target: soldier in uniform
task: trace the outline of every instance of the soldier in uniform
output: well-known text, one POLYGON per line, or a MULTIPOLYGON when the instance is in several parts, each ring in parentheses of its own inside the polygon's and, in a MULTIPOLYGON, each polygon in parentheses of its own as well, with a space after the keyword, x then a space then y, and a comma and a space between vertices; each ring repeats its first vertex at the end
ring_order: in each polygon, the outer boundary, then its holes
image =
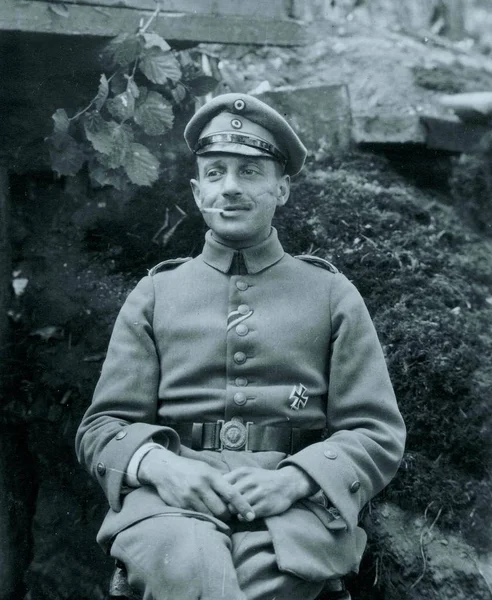
POLYGON ((78 430, 76 445, 79 460, 100 483, 111 506, 97 537, 103 548, 126 566, 129 583, 148 600, 311 600, 325 587, 337 598, 348 598, 340 578, 357 570, 367 539, 357 520, 361 508, 392 479, 400 463, 406 433, 372 321, 356 288, 329 263, 319 258, 286 254, 271 223, 277 206, 283 206, 289 198, 290 178, 301 170, 307 151, 284 117, 259 100, 242 93, 220 95, 199 109, 185 128, 185 140, 197 159, 197 177, 190 182, 195 201, 209 227, 200 256, 163 262, 152 269, 129 295, 117 319, 94 398, 78 430))

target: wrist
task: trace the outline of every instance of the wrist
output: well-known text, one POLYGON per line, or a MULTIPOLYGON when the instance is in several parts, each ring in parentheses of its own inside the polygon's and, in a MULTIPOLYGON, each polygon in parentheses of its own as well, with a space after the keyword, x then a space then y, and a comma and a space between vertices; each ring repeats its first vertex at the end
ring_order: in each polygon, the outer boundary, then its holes
POLYGON ((288 465, 279 470, 287 477, 290 484, 291 495, 294 502, 303 498, 311 496, 319 490, 319 486, 304 470, 292 465, 288 465))
POLYGON ((153 483, 156 464, 161 464, 162 462, 158 456, 168 452, 164 447, 154 447, 147 452, 140 462, 137 472, 137 478, 141 485, 148 485, 153 483))

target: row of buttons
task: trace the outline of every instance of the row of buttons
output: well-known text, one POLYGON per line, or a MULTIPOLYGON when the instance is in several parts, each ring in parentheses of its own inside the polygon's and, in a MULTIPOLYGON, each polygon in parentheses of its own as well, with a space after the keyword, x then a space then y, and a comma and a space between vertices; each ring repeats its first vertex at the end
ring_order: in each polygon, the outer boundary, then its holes
MULTIPOLYGON (((238 406, 241 406, 245 405, 248 399, 246 393, 239 391, 234 394, 233 399, 234 403, 238 406)), ((244 323, 239 323, 235 328, 236 334, 242 337, 246 336, 249 332, 249 327, 244 323)), ((247 355, 243 351, 239 351, 234 354, 233 359, 236 364, 241 365, 245 363, 247 359, 247 355)), ((237 313, 244 317, 251 312, 250 306, 247 304, 240 304, 237 309, 237 313)), ((241 279, 235 282, 236 288, 241 291, 247 290, 249 286, 247 282, 241 279)), ((234 384, 238 387, 246 387, 248 384, 248 379, 245 377, 237 377, 234 384)))
MULTIPOLYGON (((337 452, 331 448, 328 448, 324 450, 324 456, 329 459, 331 460, 335 460, 338 456, 337 452)), ((355 493, 359 491, 360 487, 360 482, 356 480, 356 481, 352 482, 350 486, 349 485, 349 490, 351 493, 355 493)))
MULTIPOLYGON (((96 467, 97 472, 99 476, 104 476, 106 473, 107 469, 105 464, 101 462, 99 462, 96 467)), ((126 437, 128 432, 124 430, 121 430, 116 434, 115 439, 119 441, 126 437)))

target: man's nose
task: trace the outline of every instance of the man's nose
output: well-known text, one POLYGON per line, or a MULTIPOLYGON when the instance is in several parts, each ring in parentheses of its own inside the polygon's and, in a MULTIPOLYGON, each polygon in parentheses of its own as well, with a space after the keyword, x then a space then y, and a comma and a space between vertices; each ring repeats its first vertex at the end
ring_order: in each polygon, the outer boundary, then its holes
POLYGON ((241 188, 239 180, 237 176, 234 172, 227 172, 223 180, 222 192, 224 196, 230 197, 231 196, 237 196, 241 194, 241 188))

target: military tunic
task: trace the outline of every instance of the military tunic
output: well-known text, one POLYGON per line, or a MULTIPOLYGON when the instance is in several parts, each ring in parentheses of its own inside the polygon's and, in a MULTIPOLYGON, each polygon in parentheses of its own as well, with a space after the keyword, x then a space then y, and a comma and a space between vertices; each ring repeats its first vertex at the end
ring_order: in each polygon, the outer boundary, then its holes
MULTIPOLYGON (((233 467, 246 463, 274 469, 290 464, 301 468, 316 481, 345 525, 340 529, 336 514, 306 499, 283 514, 265 519, 275 544, 279 567, 308 580, 335 577, 357 569, 366 539, 357 524, 359 510, 393 478, 402 457, 405 433, 375 329, 360 294, 345 276, 285 254, 273 228, 269 238, 257 246, 243 250, 244 274, 231 274, 231 266, 238 253, 216 241, 208 231, 202 254, 171 269, 151 271, 130 294, 117 319, 94 398, 79 428, 76 443, 79 459, 101 484, 111 506, 99 535, 99 542, 106 548, 117 533, 145 518, 177 509, 165 505, 154 490, 146 486, 131 490, 125 488, 124 473, 136 449, 152 439, 183 455, 211 461, 218 452, 194 452, 183 446, 174 428, 181 422, 227 422, 235 418, 258 425, 290 426, 308 430, 327 429, 327 437, 294 454, 221 450, 233 467)), ((225 527, 219 520, 209 518, 218 527, 225 527)))

